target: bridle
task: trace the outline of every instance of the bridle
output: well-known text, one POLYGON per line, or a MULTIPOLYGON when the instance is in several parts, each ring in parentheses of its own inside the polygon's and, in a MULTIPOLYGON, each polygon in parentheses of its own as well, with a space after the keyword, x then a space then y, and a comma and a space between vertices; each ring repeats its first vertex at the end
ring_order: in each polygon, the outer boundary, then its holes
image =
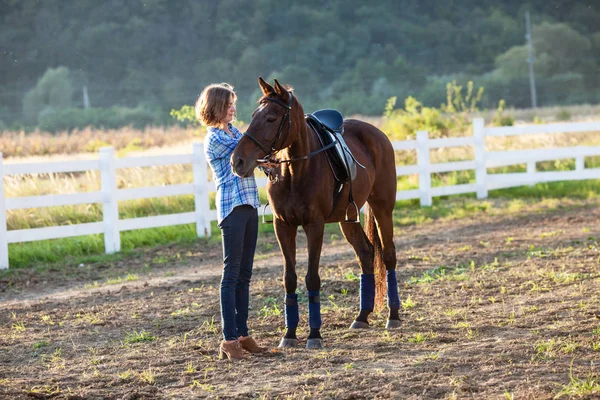
POLYGON ((273 154, 279 151, 276 147, 276 145, 279 141, 282 135, 284 129, 284 125, 287 121, 288 128, 286 138, 291 133, 291 123, 290 112, 292 108, 293 96, 291 92, 289 92, 289 103, 286 104, 278 99, 270 97, 263 98, 263 101, 270 101, 286 108, 285 114, 281 120, 275 138, 265 147, 260 141, 247 132, 242 135, 251 139, 266 155, 261 159, 257 160, 259 163, 271 161, 273 154))
POLYGON ((329 149, 336 145, 335 141, 323 147, 304 156, 291 158, 286 160, 273 159, 273 155, 282 149, 276 148, 276 145, 279 141, 283 133, 284 125, 287 121, 288 128, 286 138, 290 135, 291 129, 291 123, 290 112, 292 108, 293 96, 292 92, 288 92, 290 96, 288 105, 276 98, 268 97, 264 98, 263 101, 271 101, 286 108, 285 114, 281 120, 275 137, 266 147, 256 138, 247 132, 242 135, 245 136, 252 140, 266 155, 261 159, 257 159, 257 163, 265 163, 269 162, 278 164, 289 163, 299 160, 306 160, 317 154, 329 149))

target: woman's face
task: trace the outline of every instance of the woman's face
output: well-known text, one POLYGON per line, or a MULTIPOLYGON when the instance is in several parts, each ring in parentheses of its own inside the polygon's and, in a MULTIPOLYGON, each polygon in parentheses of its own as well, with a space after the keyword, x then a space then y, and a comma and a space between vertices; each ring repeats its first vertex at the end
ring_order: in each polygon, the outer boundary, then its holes
POLYGON ((225 126, 226 125, 232 121, 233 121, 236 109, 236 100, 230 98, 228 106, 226 110, 226 114, 222 122, 225 126))

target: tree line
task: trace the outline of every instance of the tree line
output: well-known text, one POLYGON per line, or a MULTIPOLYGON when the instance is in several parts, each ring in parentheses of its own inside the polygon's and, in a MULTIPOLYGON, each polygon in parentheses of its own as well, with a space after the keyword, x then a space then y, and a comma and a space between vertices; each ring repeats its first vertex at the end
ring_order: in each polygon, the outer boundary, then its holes
POLYGON ((113 126, 174 123, 168 111, 193 102, 205 84, 223 81, 231 82, 239 93, 239 117, 247 121, 258 97, 257 76, 261 76, 292 85, 307 111, 325 107, 337 108, 346 114, 382 115, 388 97, 415 98, 425 105, 438 106, 445 101, 447 82, 455 81, 464 84, 469 81, 485 88, 480 104, 491 109, 503 98, 508 106, 527 107, 530 103, 524 12, 529 10, 532 17, 538 105, 593 103, 600 102, 600 7, 596 1, 544 0, 515 1, 467 0, 458 1, 412 0, 380 0, 373 3, 355 0, 306 1, 272 0, 103 0, 0 0, 0 129, 41 126, 49 130, 82 125, 113 126), (83 111, 83 88, 85 87, 91 108, 83 111))

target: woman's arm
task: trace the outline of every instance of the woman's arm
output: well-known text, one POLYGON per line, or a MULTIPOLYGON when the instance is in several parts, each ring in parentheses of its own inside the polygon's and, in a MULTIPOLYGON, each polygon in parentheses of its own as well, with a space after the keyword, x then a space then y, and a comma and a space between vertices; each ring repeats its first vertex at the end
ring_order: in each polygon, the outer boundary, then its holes
POLYGON ((216 160, 222 158, 229 158, 233 152, 239 140, 233 138, 222 135, 219 136, 215 135, 210 135, 208 139, 206 150, 206 155, 209 160, 216 160))

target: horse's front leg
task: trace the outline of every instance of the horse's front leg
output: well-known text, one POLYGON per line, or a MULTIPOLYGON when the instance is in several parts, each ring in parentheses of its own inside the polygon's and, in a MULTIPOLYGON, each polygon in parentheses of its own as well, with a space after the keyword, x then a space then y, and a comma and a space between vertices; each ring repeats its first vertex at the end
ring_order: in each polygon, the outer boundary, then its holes
POLYGON ((307 274, 305 280, 308 293, 309 303, 309 322, 310 332, 306 346, 308 348, 323 348, 323 340, 320 333, 321 324, 320 295, 320 289, 321 283, 319 273, 319 265, 324 233, 324 222, 318 222, 302 226, 307 236, 308 254, 308 263, 307 274))
POLYGON ((284 260, 284 286, 286 291, 285 302, 285 316, 286 332, 280 343, 279 348, 296 347, 297 343, 297 339, 296 332, 299 321, 298 301, 296 292, 297 286, 296 263, 296 243, 297 227, 289 225, 278 219, 274 219, 274 224, 275 232, 284 260))

